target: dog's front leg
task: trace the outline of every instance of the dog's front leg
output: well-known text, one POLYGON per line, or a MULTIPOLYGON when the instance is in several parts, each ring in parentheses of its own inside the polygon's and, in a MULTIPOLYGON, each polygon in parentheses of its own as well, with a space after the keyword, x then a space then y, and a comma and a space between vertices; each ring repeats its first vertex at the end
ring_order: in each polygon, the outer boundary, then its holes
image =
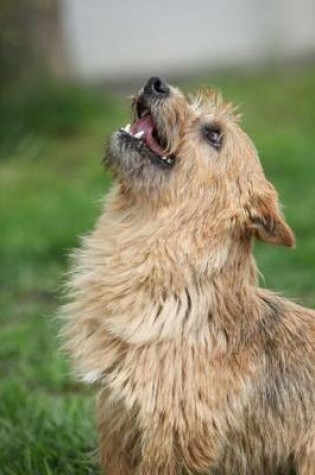
POLYGON ((128 456, 122 449, 121 445, 121 441, 117 434, 110 432, 110 433, 100 431, 100 450, 99 454, 100 458, 100 462, 103 473, 107 475, 134 475, 134 470, 132 470, 128 456))
POLYGON ((133 414, 128 415, 120 401, 110 404, 108 401, 108 391, 104 387, 100 392, 98 403, 100 449, 99 452, 100 463, 104 474, 109 475, 135 475, 135 468, 139 462, 139 437, 133 414))

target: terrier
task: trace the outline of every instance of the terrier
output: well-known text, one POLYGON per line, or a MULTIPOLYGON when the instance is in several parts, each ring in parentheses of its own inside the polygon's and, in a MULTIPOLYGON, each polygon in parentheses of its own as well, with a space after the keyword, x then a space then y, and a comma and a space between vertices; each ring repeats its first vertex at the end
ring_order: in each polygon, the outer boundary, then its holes
POLYGON ((211 90, 204 91, 195 99, 186 99, 181 92, 157 77, 152 77, 133 100, 133 124, 114 132, 109 141, 106 159, 116 178, 116 184, 107 198, 104 212, 92 233, 84 239, 82 248, 75 253, 69 285, 69 303, 65 306, 63 336, 77 374, 85 381, 99 385, 98 404, 101 464, 106 475, 181 475, 188 474, 239 475, 286 474, 295 469, 298 475, 315 475, 315 313, 269 291, 258 287, 256 267, 252 251, 254 239, 289 247, 294 246, 294 235, 281 213, 276 192, 265 176, 254 146, 239 124, 239 118, 231 105, 223 102, 219 94, 211 90))

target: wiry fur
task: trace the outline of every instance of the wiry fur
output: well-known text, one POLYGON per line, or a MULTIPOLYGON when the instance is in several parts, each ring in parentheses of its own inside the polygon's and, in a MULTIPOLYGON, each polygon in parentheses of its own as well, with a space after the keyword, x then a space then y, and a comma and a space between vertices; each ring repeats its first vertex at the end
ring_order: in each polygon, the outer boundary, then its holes
POLYGON ((155 118, 167 135, 170 150, 176 154, 176 165, 168 172, 157 169, 144 161, 140 172, 134 175, 123 161, 131 158, 118 153, 117 137, 111 140, 109 154, 117 175, 117 183, 108 197, 104 211, 94 230, 75 254, 69 286, 69 302, 64 309, 65 322, 63 332, 66 348, 71 356, 78 375, 90 383, 98 379, 100 388, 99 405, 100 453, 102 465, 108 475, 175 475, 207 473, 213 475, 251 475, 286 473, 294 466, 299 475, 315 474, 315 424, 314 415, 315 393, 315 313, 257 286, 255 263, 252 254, 253 237, 278 244, 293 246, 294 236, 279 210, 276 192, 266 179, 251 141, 241 129, 230 107, 208 93, 191 106, 178 90, 172 89, 171 97, 156 106, 155 118), (205 123, 219 123, 225 138, 221 150, 212 150, 202 135, 201 126, 205 123))

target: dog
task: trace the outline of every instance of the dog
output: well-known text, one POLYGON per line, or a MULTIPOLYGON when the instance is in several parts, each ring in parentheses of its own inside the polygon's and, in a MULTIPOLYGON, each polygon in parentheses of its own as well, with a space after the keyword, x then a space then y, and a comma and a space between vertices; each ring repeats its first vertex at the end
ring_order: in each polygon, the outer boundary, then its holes
POLYGON ((210 88, 190 99, 158 77, 152 77, 133 99, 133 123, 113 133, 108 142, 106 164, 112 169, 116 182, 106 201, 104 211, 92 233, 84 239, 82 248, 75 252, 69 284, 69 300, 63 310, 63 330, 64 346, 71 357, 76 374, 87 383, 96 383, 99 389, 98 410, 101 465, 107 475, 178 475, 189 474, 234 475, 288 474, 294 469, 298 475, 315 475, 315 313, 257 285, 257 270, 252 251, 254 239, 293 248, 296 239, 280 210, 277 193, 265 176, 253 143, 240 126, 240 118, 231 104, 223 102, 220 94, 210 88))

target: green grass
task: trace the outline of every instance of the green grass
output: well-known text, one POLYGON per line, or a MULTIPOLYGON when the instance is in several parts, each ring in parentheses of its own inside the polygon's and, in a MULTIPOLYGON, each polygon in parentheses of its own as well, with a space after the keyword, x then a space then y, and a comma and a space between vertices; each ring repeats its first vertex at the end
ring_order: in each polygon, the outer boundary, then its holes
MULTIPOLYGON (((94 395, 71 379, 67 363, 58 350, 55 316, 69 249, 78 244, 78 236, 91 228, 100 209, 100 200, 110 184, 110 178, 100 165, 106 134, 112 129, 128 120, 127 106, 121 100, 104 98, 94 91, 66 90, 31 93, 0 106, 6 113, 7 120, 0 132, 7 138, 1 143, 0 158, 0 326, 0 475, 99 474, 93 452, 97 444, 94 413, 94 395)), ((225 96, 240 104, 244 115, 244 125, 256 143, 267 174, 279 190, 288 220, 297 233, 297 249, 293 251, 260 244, 256 250, 265 285, 297 299, 310 306, 315 306, 315 221, 314 216, 315 138, 314 134, 315 112, 315 69, 298 71, 285 71, 254 76, 216 77, 211 82, 221 87, 225 96)))

